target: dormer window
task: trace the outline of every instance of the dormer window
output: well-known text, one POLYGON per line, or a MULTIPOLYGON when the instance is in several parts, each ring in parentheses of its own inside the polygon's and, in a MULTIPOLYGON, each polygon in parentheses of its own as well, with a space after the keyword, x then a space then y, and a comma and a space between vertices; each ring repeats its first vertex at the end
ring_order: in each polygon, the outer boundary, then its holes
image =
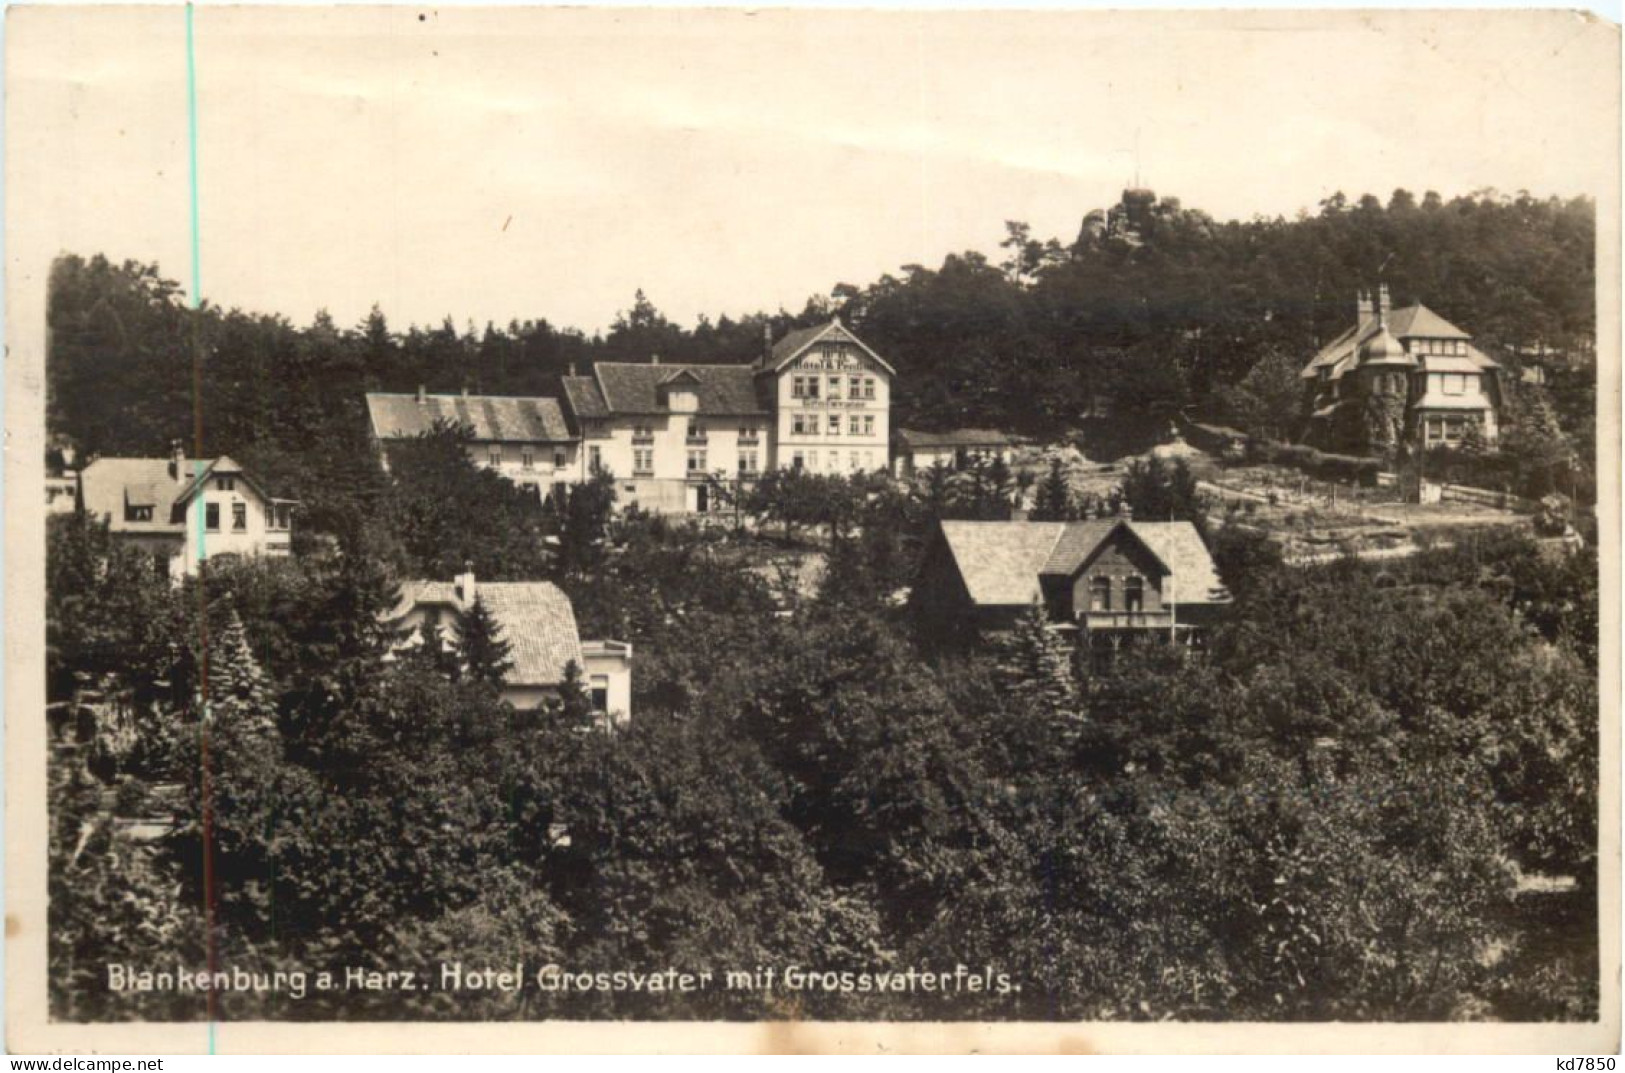
POLYGON ((234 490, 234 478, 231 476, 218 476, 216 479, 216 490, 229 492, 234 490))
POLYGON ((139 506, 127 505, 125 511, 125 520, 129 522, 151 522, 153 515, 153 507, 145 505, 139 506))

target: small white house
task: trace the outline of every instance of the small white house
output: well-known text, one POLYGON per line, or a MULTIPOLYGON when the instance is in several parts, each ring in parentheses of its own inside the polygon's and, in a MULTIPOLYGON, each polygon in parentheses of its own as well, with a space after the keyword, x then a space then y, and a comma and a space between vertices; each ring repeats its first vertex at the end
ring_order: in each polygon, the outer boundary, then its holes
POLYGON ((169 458, 99 458, 87 465, 79 475, 82 500, 87 515, 106 519, 116 541, 152 552, 156 571, 175 579, 198 573, 203 561, 227 555, 250 556, 280 556, 289 554, 295 501, 272 496, 260 481, 230 458, 187 459, 178 444, 169 458))

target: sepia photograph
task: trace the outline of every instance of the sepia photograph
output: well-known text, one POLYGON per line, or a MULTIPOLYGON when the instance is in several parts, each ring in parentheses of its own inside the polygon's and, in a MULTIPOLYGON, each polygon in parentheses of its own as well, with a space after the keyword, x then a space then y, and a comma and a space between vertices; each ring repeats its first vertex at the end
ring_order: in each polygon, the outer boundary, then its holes
POLYGON ((6 999, 12 1052, 584 1049, 1273 1050, 1619 1050, 1619 27, 1579 11, 1050 12, 52 5, 10 8, 6 26, 6 999))

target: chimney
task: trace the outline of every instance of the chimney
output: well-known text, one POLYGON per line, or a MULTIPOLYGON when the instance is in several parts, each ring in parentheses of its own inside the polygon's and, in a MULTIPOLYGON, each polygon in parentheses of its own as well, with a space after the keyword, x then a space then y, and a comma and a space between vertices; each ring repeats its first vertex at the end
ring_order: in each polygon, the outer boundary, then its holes
POLYGON ((476 581, 471 561, 464 561, 464 572, 458 575, 455 580, 455 593, 459 602, 466 605, 473 603, 476 595, 476 581))
POLYGON ((1379 286, 1377 312, 1377 320, 1379 324, 1385 324, 1391 307, 1389 289, 1385 282, 1379 286))
POLYGON ((170 471, 173 478, 178 482, 186 481, 185 466, 185 451, 183 441, 175 438, 171 443, 171 452, 170 471))
POLYGON ((1133 515, 1133 510, 1132 506, 1128 501, 1124 500, 1121 504, 1119 510, 1121 519, 1126 522, 1132 521, 1133 515))
POLYGON ((464 384, 461 389, 461 393, 462 397, 467 398, 469 394, 469 390, 466 384, 464 384))
POLYGON ((573 361, 567 363, 567 375, 574 378, 577 374, 577 367, 575 362, 573 361))
POLYGON ((1089 521, 1093 521, 1097 520, 1097 510, 1094 498, 1090 497, 1087 501, 1084 507, 1082 520, 1089 521))
POLYGON ((660 365, 660 357, 658 353, 654 353, 651 357, 651 365, 658 366, 660 365))
POLYGON ((1362 336, 1375 320, 1375 309, 1371 298, 1368 292, 1362 288, 1357 293, 1357 336, 1362 336))
POLYGON ((426 394, 424 385, 420 384, 417 389, 416 398, 417 405, 423 406, 426 402, 426 394))

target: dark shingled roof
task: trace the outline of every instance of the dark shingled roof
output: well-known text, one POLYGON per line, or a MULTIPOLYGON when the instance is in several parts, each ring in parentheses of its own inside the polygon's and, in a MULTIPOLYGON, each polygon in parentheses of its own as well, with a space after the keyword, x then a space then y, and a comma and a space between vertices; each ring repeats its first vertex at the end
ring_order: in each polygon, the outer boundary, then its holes
MULTIPOLYGON (((770 413, 767 401, 759 395, 755 368, 750 365, 679 365, 600 362, 595 367, 596 384, 607 414, 663 414, 671 412, 662 399, 660 387, 682 374, 691 374, 695 383, 681 385, 697 397, 697 414, 713 416, 760 416, 770 413)), ((588 412, 576 410, 578 416, 594 416, 588 412)), ((566 390, 571 391, 570 378, 566 378, 566 390)))
POLYGON ((546 397, 520 397, 445 395, 426 395, 421 402, 415 394, 368 393, 366 397, 374 435, 381 440, 413 437, 431 430, 438 419, 468 427, 478 442, 568 442, 574 438, 557 399, 546 397))
MULTIPOLYGON (((476 582, 475 592, 499 625, 499 638, 511 645, 508 657, 513 662, 503 680, 510 686, 552 686, 562 684, 569 661, 585 669, 577 625, 569 598, 556 586, 548 582, 476 582)), ((390 621, 400 621, 415 607, 441 607, 459 613, 473 604, 458 600, 454 583, 420 580, 403 583, 397 605, 387 616, 390 621)), ((448 615, 440 625, 449 632, 455 630, 455 621, 448 615)))
POLYGON ((608 416, 609 410, 595 379, 590 376, 567 376, 562 378, 565 400, 571 411, 577 418, 591 418, 608 416))

